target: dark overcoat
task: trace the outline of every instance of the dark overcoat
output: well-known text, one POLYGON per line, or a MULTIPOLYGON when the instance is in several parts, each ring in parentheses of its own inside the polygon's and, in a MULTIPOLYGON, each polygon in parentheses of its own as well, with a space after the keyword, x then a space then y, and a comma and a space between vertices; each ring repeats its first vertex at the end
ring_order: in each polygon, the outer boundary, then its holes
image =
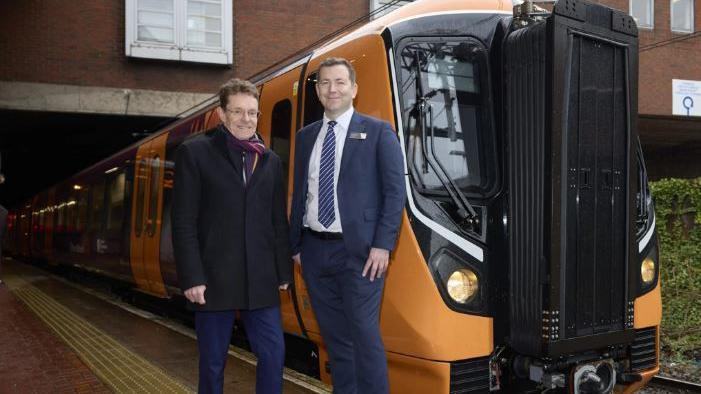
POLYGON ((226 130, 215 128, 184 142, 177 150, 173 194, 172 219, 173 242, 179 285, 183 291, 198 285, 206 285, 205 305, 188 304, 191 309, 203 311, 215 311, 237 309, 255 309, 279 305, 279 284, 292 282, 292 265, 288 245, 288 226, 286 212, 286 194, 284 189, 281 160, 273 151, 266 149, 246 186, 243 181, 243 159, 227 146, 226 130))

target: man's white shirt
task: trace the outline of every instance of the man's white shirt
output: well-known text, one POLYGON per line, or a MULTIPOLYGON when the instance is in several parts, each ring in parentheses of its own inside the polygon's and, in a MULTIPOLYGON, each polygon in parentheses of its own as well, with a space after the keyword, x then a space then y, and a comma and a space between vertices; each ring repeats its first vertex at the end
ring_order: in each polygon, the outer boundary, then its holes
POLYGON ((336 232, 341 233, 342 229, 338 206, 337 186, 343 150, 350 123, 354 112, 353 106, 334 120, 338 123, 334 127, 335 141, 334 184, 333 190, 335 219, 331 225, 327 228, 322 225, 318 220, 319 172, 321 154, 323 142, 328 130, 328 122, 332 120, 324 114, 323 122, 319 133, 317 137, 310 157, 308 173, 308 182, 305 214, 303 220, 303 225, 315 231, 324 232, 336 232))

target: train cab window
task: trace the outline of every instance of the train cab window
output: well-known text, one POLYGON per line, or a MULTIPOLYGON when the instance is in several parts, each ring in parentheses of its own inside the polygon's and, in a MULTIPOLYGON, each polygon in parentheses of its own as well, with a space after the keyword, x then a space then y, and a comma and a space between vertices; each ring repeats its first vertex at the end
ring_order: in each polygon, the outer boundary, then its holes
POLYGON ((150 189, 148 219, 148 233, 149 237, 153 237, 156 229, 158 209, 158 201, 160 190, 160 175, 161 161, 159 157, 155 156, 152 160, 150 169, 151 173, 150 176, 151 184, 150 189))
POLYGON ((122 172, 108 180, 107 192, 108 191, 107 197, 108 199, 107 206, 107 231, 115 231, 120 230, 123 219, 123 211, 125 191, 125 173, 122 172))
POLYGON ((448 176, 467 196, 482 197, 492 192, 496 181, 496 160, 494 134, 491 128, 491 114, 487 68, 487 54, 481 44, 470 40, 449 42, 428 39, 424 42, 413 40, 399 49, 397 60, 403 110, 405 145, 412 183, 416 190, 427 196, 448 196, 441 178, 448 176))
POLYGON ((281 159, 283 167, 283 174, 285 189, 283 190, 288 191, 288 174, 290 158, 290 129, 292 117, 292 106, 290 100, 285 99, 275 104, 272 111, 271 128, 271 148, 281 159))
POLYGON ((307 77, 305 89, 304 108, 304 120, 303 125, 305 126, 323 118, 324 109, 319 100, 316 91, 317 72, 314 72, 307 77))
POLYGON ((105 184, 103 178, 94 184, 91 189, 90 204, 90 218, 88 225, 90 231, 98 231, 102 229, 104 205, 105 189, 105 184))

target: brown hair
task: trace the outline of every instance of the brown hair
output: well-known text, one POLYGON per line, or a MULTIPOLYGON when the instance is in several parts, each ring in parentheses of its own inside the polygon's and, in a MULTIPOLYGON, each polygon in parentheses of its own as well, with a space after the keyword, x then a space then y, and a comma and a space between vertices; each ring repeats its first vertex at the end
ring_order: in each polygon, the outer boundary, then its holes
POLYGON ((319 66, 317 70, 317 76, 319 75, 322 68, 326 67, 330 67, 338 65, 344 65, 348 70, 350 79, 352 83, 356 83, 356 72, 351 63, 347 59, 339 57, 329 57, 322 62, 319 66))
POLYGON ((257 88, 249 81, 236 78, 233 78, 221 86, 219 92, 219 102, 221 107, 225 109, 228 104, 229 98, 231 95, 242 94, 253 96, 257 100, 259 100, 259 94, 257 88))

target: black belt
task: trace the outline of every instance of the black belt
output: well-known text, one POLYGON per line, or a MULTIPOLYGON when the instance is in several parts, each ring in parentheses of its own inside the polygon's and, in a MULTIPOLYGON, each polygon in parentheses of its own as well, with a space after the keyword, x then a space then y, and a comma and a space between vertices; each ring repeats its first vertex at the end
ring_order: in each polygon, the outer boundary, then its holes
POLYGON ((304 231, 320 239, 327 240, 342 240, 343 238, 343 234, 338 232, 320 232, 312 230, 309 228, 305 228, 304 231))

